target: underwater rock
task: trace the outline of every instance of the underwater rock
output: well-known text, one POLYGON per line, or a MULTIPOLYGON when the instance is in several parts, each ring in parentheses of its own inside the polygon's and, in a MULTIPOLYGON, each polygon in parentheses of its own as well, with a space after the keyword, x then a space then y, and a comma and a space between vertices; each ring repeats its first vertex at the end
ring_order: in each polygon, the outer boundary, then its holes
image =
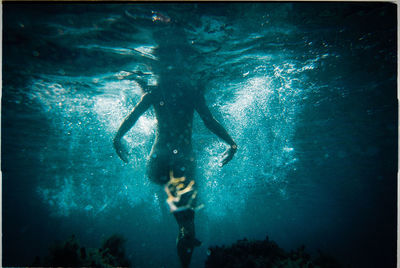
POLYGON ((80 256, 79 251, 80 248, 79 243, 74 235, 67 240, 63 243, 57 243, 50 247, 50 255, 45 259, 45 263, 49 265, 56 266, 65 266, 74 267, 81 266, 83 263, 80 256))
POLYGON ((128 267, 131 265, 129 260, 125 258, 125 253, 124 246, 126 241, 122 236, 118 235, 113 235, 103 242, 102 246, 99 250, 105 262, 106 263, 114 267, 128 267))
POLYGON ((319 252, 319 256, 314 260, 311 259, 311 255, 305 252, 305 246, 302 246, 294 251, 286 252, 267 237, 264 241, 258 240, 251 241, 246 239, 240 240, 228 247, 223 246, 221 247, 217 246, 209 248, 208 255, 205 265, 206 268, 219 268, 223 267, 236 268, 303 268, 336 268, 341 267, 335 259, 319 252))
POLYGON ((57 242, 49 248, 49 255, 45 257, 43 263, 42 263, 37 255, 31 267, 43 266, 48 267, 112 267, 130 267, 131 265, 130 261, 125 256, 125 251, 124 247, 125 243, 125 239, 119 235, 113 235, 104 241, 100 248, 86 248, 81 246, 75 236, 73 234, 70 238, 63 242, 57 242))

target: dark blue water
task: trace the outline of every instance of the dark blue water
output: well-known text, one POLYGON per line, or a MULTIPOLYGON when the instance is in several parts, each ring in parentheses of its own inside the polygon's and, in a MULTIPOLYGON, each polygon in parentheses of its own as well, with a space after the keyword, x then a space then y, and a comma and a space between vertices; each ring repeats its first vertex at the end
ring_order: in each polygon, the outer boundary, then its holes
POLYGON ((127 238, 126 251, 135 267, 178 267, 175 245, 177 227, 165 204, 162 189, 148 181, 145 171, 146 159, 155 137, 155 118, 152 109, 145 113, 125 137, 131 151, 130 164, 125 165, 114 152, 112 140, 121 122, 138 101, 142 93, 139 85, 130 77, 133 71, 142 70, 151 73, 150 83, 157 83, 159 66, 168 66, 168 56, 175 55, 171 60, 185 67, 178 77, 195 87, 204 87, 208 106, 236 141, 239 149, 232 162, 220 169, 218 160, 225 147, 224 143, 207 130, 199 117, 195 115, 193 141, 197 160, 197 178, 199 201, 205 207, 196 214, 197 237, 204 242, 193 254, 192 267, 203 267, 209 246, 227 244, 242 238, 263 239, 267 235, 285 249, 293 249, 303 244, 312 255, 319 249, 337 258, 342 264, 354 267, 394 267, 396 250, 397 158, 397 17, 395 5, 382 3, 236 3, 156 4, 22 4, 4 3, 3 8, 2 171, 3 185, 3 266, 29 266, 36 255, 45 257, 51 244, 75 234, 83 245, 96 248, 104 238, 118 232, 127 238), (176 34, 168 34, 163 23, 152 20, 153 11, 160 12, 176 22, 176 34), (172 49, 157 56, 155 51, 160 42, 172 49))

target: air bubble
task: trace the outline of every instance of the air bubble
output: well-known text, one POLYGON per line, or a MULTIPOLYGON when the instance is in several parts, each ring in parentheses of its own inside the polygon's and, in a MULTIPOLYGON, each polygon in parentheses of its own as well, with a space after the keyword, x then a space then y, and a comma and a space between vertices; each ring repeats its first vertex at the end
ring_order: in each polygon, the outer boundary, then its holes
POLYGON ((175 148, 173 151, 174 154, 177 154, 178 152, 177 148, 176 150, 175 148))
POLYGON ((162 101, 160 101, 160 106, 163 106, 164 104, 164 102, 162 101))

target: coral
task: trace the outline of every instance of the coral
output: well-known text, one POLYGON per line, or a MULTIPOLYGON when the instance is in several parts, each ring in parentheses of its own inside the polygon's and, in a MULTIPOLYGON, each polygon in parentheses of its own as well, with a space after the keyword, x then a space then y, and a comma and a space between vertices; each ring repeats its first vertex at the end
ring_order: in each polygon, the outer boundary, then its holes
POLYGON ((113 235, 104 241, 102 246, 99 251, 101 254, 104 261, 105 259, 105 263, 109 264, 114 267, 116 266, 121 267, 128 267, 130 266, 130 262, 126 259, 125 254, 124 248, 125 240, 122 236, 117 235, 113 235))
POLYGON ((45 257, 43 263, 41 262, 39 257, 36 257, 32 265, 34 267, 40 266, 51 267, 108 267, 127 267, 132 266, 130 262, 125 256, 125 252, 124 248, 125 240, 122 236, 114 235, 105 240, 100 248, 89 248, 81 247, 78 241, 74 235, 73 235, 64 242, 57 242, 49 248, 49 255, 45 257))
POLYGON ((228 247, 223 246, 221 247, 217 246, 209 248, 208 255, 205 267, 208 268, 220 267, 239 268, 290 268, 332 268, 341 267, 334 259, 320 253, 320 255, 313 261, 308 253, 304 252, 306 247, 302 246, 295 251, 286 252, 267 237, 262 241, 258 240, 250 241, 246 239, 240 240, 228 247))
POLYGON ((71 238, 66 241, 62 244, 58 243, 50 247, 50 254, 46 261, 49 265, 60 266, 66 266, 75 267, 83 265, 81 257, 79 253, 80 249, 79 243, 75 237, 76 236, 71 236, 71 238))

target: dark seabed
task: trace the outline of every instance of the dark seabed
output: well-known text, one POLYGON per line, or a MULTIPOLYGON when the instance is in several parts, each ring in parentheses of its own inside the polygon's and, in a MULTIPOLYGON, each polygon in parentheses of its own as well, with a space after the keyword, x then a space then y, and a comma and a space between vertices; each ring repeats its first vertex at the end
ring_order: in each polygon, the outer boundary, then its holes
POLYGON ((196 114, 194 121, 193 142, 197 160, 197 180, 200 202, 206 206, 196 214, 197 236, 204 244, 193 252, 192 267, 204 267, 208 246, 228 245, 241 238, 262 239, 267 235, 287 251, 303 244, 312 255, 319 249, 351 267, 396 267, 397 154, 397 5, 388 3, 205 3, 57 4, 3 3, 3 68, 1 148, 3 188, 3 266, 31 266, 35 256, 47 256, 49 246, 56 240, 64 240, 73 234, 87 247, 97 247, 103 239, 117 232, 126 238, 126 253, 134 267, 178 267, 175 244, 177 226, 164 201, 165 197, 160 187, 149 182, 145 174, 146 160, 155 137, 155 117, 152 109, 146 112, 125 137, 131 151, 130 164, 126 165, 117 157, 112 145, 112 140, 122 120, 140 99, 141 89, 131 77, 133 71, 151 72, 151 83, 157 83, 157 65, 169 63, 160 61, 154 52, 159 42, 165 42, 177 50, 174 59, 187 69, 178 76, 195 86, 205 87, 208 106, 237 142, 239 149, 233 160, 221 169, 218 160, 226 145, 208 130, 196 114), (179 36, 166 36, 161 19, 169 18, 177 24, 179 36))

